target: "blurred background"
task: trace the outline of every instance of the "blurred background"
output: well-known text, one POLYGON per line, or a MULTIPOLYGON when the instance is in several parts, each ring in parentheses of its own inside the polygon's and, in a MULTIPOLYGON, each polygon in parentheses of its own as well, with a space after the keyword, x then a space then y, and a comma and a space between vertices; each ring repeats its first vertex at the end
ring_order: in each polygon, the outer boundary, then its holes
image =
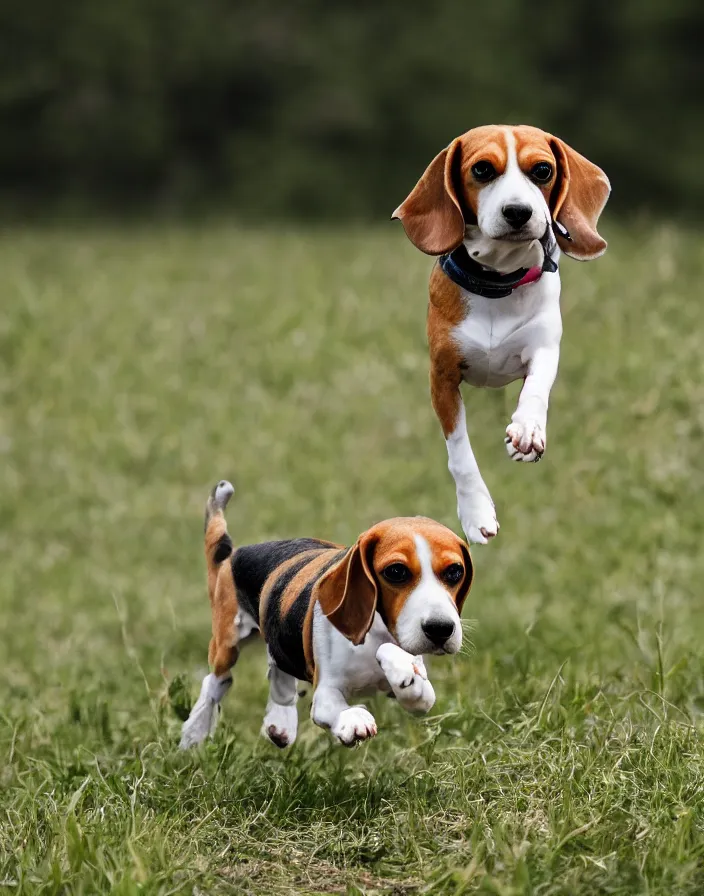
POLYGON ((0 8, 0 193, 5 206, 36 210, 72 207, 101 211, 127 208, 178 211, 218 207, 252 217, 385 218, 406 193, 430 158, 460 132, 480 123, 531 123, 556 133, 607 170, 615 187, 611 207, 622 212, 646 210, 669 215, 698 213, 704 204, 702 87, 704 6, 694 0, 592 0, 588 3, 501 1, 482 4, 442 0, 418 5, 389 0, 359 0, 351 5, 304 0, 295 3, 155 0, 73 0, 66 2, 1 3, 0 8))

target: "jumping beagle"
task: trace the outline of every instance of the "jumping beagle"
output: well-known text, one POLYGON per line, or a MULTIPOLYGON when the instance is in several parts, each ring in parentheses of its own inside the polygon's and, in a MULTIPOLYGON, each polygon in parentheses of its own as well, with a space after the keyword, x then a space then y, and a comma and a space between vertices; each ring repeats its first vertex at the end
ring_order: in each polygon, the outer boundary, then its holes
POLYGON ((539 461, 545 451, 548 398, 557 373, 562 326, 559 306, 560 284, 558 265, 561 250, 577 260, 591 260, 603 254, 607 245, 595 229, 611 188, 605 173, 558 138, 531 126, 492 126, 477 127, 452 141, 431 163, 411 193, 394 212, 412 243, 427 255, 440 256, 431 273, 429 311, 427 325, 431 364, 430 376, 432 403, 445 435, 450 470, 456 485, 459 518, 468 540, 485 544, 499 531, 495 507, 470 445, 460 387, 463 381, 477 387, 497 388, 522 378, 525 383, 504 439, 509 456, 515 461, 539 461))
POLYGON ((258 628, 267 643, 270 691, 261 733, 281 748, 294 743, 297 731, 297 680, 314 683, 311 717, 317 725, 329 729, 338 741, 349 746, 377 734, 376 721, 364 706, 347 704, 351 695, 381 691, 394 696, 407 712, 427 712, 436 700, 421 654, 454 654, 462 644, 460 613, 472 581, 473 569, 468 547, 449 529, 426 518, 397 518, 380 523, 363 533, 350 549, 308 537, 233 548, 222 513, 235 489, 223 480, 213 490, 206 506, 205 549, 213 634, 208 655, 213 671, 204 678, 200 695, 182 729, 181 747, 185 749, 204 740, 212 730, 218 705, 232 683, 231 670, 237 660, 240 640, 258 628))

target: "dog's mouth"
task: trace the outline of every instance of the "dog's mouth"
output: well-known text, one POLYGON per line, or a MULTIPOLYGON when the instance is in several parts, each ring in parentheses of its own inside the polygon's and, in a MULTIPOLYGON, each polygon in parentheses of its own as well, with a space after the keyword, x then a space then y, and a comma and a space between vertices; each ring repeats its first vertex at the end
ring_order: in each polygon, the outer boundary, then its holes
POLYGON ((529 242, 537 238, 527 231, 509 231, 498 238, 503 241, 519 243, 524 242, 529 242))
POLYGON ((452 639, 451 639, 441 645, 436 645, 428 642, 428 646, 421 653, 439 656, 452 655, 458 653, 461 646, 461 644, 452 643, 452 639))
POLYGON ((526 226, 517 230, 511 229, 494 238, 498 240, 513 243, 528 243, 540 238, 542 234, 539 232, 535 233, 535 226, 526 226))
POLYGON ((454 643, 452 638, 440 645, 435 644, 424 637, 407 644, 397 642, 402 649, 413 655, 424 655, 443 656, 456 654, 460 651, 461 644, 454 643))

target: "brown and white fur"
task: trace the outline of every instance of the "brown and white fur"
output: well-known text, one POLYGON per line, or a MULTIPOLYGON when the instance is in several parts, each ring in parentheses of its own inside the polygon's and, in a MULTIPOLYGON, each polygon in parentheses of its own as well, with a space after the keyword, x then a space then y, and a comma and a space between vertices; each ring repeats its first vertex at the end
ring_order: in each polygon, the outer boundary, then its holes
MULTIPOLYGON (((430 255, 444 255, 464 243, 470 258, 489 270, 504 273, 543 264, 544 252, 540 240, 555 221, 569 232, 569 239, 559 233, 551 257, 557 264, 561 251, 578 260, 595 259, 605 251, 606 243, 595 230, 611 188, 604 172, 558 138, 531 126, 491 126, 476 128, 453 140, 431 163, 412 192, 395 211, 413 245, 430 255)), ((560 289, 559 272, 546 273, 503 298, 484 298, 460 288, 436 264, 431 274, 428 330, 432 403, 445 435, 450 470, 456 485, 459 518, 468 540, 486 544, 500 529, 494 504, 470 446, 460 386, 463 381, 477 387, 499 388, 519 379, 525 380, 518 404, 506 431, 505 444, 510 457, 517 461, 539 461, 545 451, 548 398, 557 373, 562 325, 559 305, 560 289)))
POLYGON ((353 695, 380 691, 394 696, 408 712, 428 712, 436 698, 424 664, 422 654, 455 654, 463 643, 460 613, 474 574, 468 546, 446 527, 427 518, 398 518, 381 522, 362 534, 351 549, 309 537, 233 548, 222 513, 235 489, 224 479, 213 489, 206 508, 205 548, 213 634, 208 655, 213 672, 205 677, 199 697, 182 729, 181 748, 187 748, 206 739, 216 721, 218 705, 232 683, 231 670, 237 660, 240 640, 259 628, 268 646, 270 694, 261 733, 281 748, 294 742, 297 731, 297 680, 314 683, 311 719, 347 746, 376 735, 376 720, 364 706, 347 703, 353 695))

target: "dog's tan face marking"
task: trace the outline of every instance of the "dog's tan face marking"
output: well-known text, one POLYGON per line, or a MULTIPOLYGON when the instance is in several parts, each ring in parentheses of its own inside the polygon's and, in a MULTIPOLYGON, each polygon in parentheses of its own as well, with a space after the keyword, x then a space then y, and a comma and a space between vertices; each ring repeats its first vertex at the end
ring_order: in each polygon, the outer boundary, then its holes
POLYGON ((455 186, 465 208, 464 219, 467 230, 465 236, 473 245, 468 247, 471 256, 490 266, 502 263, 496 253, 500 246, 487 244, 487 240, 508 241, 515 244, 506 262, 509 266, 520 262, 529 266, 529 256, 542 256, 542 249, 534 246, 529 252, 527 247, 545 234, 550 221, 549 201, 550 193, 549 186, 555 176, 556 162, 543 132, 511 127, 491 127, 478 133, 472 131, 458 139, 459 147, 455 154, 460 160, 455 186), (526 243, 526 248, 515 247, 516 243, 526 243))
MULTIPOLYGON (((499 177, 503 175, 507 167, 508 153, 505 133, 502 128, 495 126, 487 126, 471 131, 459 138, 460 146, 460 183, 455 185, 460 189, 465 206, 470 212, 475 222, 478 214, 479 194, 488 184, 476 178, 472 172, 472 167, 483 162, 490 165, 499 177)), ((465 223, 471 223, 470 219, 465 223)))
POLYGON ((558 161, 553 152, 546 134, 538 129, 526 127, 514 127, 512 131, 514 136, 517 161, 521 170, 526 176, 530 177, 543 194, 549 206, 552 189, 555 184, 558 167, 558 161), (543 177, 542 165, 546 165, 550 168, 547 177, 543 177))
POLYGON ((374 528, 381 531, 373 555, 373 571, 378 583, 381 611, 392 634, 396 634, 398 619, 410 596, 420 583, 422 572, 416 537, 420 535, 430 547, 433 572, 438 580, 452 598, 457 607, 460 587, 464 579, 466 562, 462 552, 460 540, 448 529, 430 520, 419 519, 393 521, 374 528), (444 581, 443 574, 452 566, 462 566, 463 576, 456 582, 444 581), (408 578, 402 582, 393 582, 393 574, 401 568, 408 570, 408 578))
MULTIPOLYGON (((478 210, 478 198, 481 191, 506 172, 509 152, 513 148, 518 165, 522 173, 533 180, 548 202, 555 182, 557 160, 552 150, 546 134, 538 129, 525 126, 506 127, 490 126, 484 128, 477 128, 458 138, 461 144, 460 185, 465 203, 476 218, 478 210), (481 181, 473 172, 474 165, 489 163, 496 174, 490 181, 481 181), (543 163, 549 166, 549 177, 535 179, 533 175, 537 167, 543 163), (512 136, 513 147, 509 148, 508 134, 512 136)), ((542 174, 542 170, 538 169, 538 174, 542 174)))

